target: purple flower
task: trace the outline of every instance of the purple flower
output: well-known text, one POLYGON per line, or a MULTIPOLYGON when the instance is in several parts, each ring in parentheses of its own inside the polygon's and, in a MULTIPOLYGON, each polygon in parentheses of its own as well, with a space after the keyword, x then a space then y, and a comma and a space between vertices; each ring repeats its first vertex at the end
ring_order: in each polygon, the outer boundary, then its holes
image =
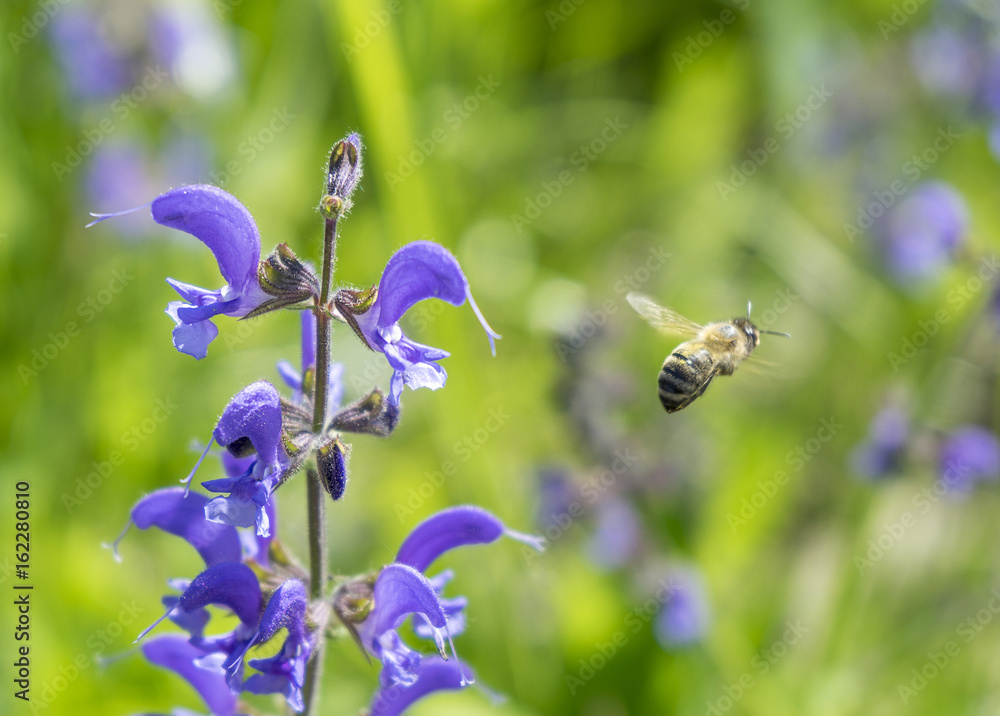
MULTIPOLYGON (((226 448, 234 457, 245 458, 254 453, 255 459, 248 463, 230 463, 231 468, 246 466, 243 473, 201 483, 208 491, 228 494, 213 499, 205 505, 205 517, 211 521, 242 527, 256 526, 256 535, 267 538, 270 534, 269 499, 289 464, 289 459, 281 443, 282 414, 278 391, 269 383, 261 380, 246 387, 232 399, 225 409, 213 433, 213 440, 226 448)), ((191 480, 211 446, 212 440, 186 481, 191 480)))
POLYGON ((709 612, 704 589, 700 576, 691 569, 678 569, 671 573, 668 579, 661 583, 661 591, 655 596, 663 605, 655 620, 654 629, 657 640, 664 649, 671 650, 699 641, 707 630, 709 622, 709 612))
POLYGON ((436 655, 422 659, 416 668, 416 677, 411 684, 397 684, 381 690, 377 693, 370 709, 370 716, 398 716, 417 700, 433 692, 443 690, 457 690, 474 681, 474 675, 467 665, 455 659, 447 661, 436 655))
POLYGON ((949 490, 955 493, 968 493, 980 480, 995 480, 1000 473, 1000 443, 994 433, 980 426, 971 425, 961 427, 949 435, 944 441, 940 449, 939 462, 940 478, 949 490))
POLYGON ((202 652, 193 663, 197 666, 223 673, 231 691, 238 691, 242 684, 243 667, 242 658, 257 633, 262 600, 262 596, 256 575, 248 566, 239 562, 222 562, 209 567, 184 587, 182 594, 178 598, 167 597, 163 600, 169 610, 136 638, 137 642, 167 617, 190 632, 190 643, 202 652), (204 608, 210 604, 226 607, 241 620, 232 632, 209 637, 203 636, 202 629, 209 617, 204 608))
POLYGON ((151 207, 154 220, 159 224, 184 231, 206 244, 215 256, 221 273, 228 284, 221 289, 209 290, 167 278, 168 282, 184 300, 171 302, 166 310, 176 324, 173 334, 175 348, 198 359, 205 357, 208 345, 218 334, 218 329, 210 319, 220 314, 241 318, 270 298, 260 288, 257 277, 261 250, 260 239, 256 225, 248 210, 234 197, 221 189, 208 185, 192 185, 170 191, 156 198, 151 207))
POLYGON ((394 371, 391 382, 389 400, 392 405, 398 405, 404 384, 413 389, 425 387, 435 390, 446 384, 446 371, 436 362, 450 355, 446 351, 416 343, 403 334, 398 323, 403 314, 417 302, 430 298, 438 298, 458 307, 468 300, 488 337, 495 356, 494 339, 501 338, 488 325, 473 299, 466 279, 456 259, 443 247, 429 241, 417 241, 402 247, 390 259, 381 278, 374 300, 370 305, 350 307, 338 300, 338 307, 370 348, 383 353, 394 371))
POLYGON ((62 70, 72 92, 80 99, 95 100, 110 98, 127 89, 132 80, 132 70, 123 50, 107 39, 102 29, 102 18, 91 9, 77 6, 63 9, 53 16, 51 40, 62 70))
MULTIPOLYGON (((491 543, 506 535, 541 550, 541 539, 509 530, 492 514, 474 506, 461 506, 439 512, 418 525, 404 541, 394 562, 381 570, 367 594, 357 600, 369 604, 370 609, 357 612, 362 618, 349 619, 362 646, 382 662, 380 677, 381 689, 375 696, 375 705, 388 693, 398 694, 398 687, 415 689, 411 694, 426 693, 414 685, 426 678, 425 686, 438 682, 428 676, 422 676, 423 656, 403 642, 396 630, 411 614, 415 615, 414 629, 418 636, 432 639, 442 657, 446 656, 445 642, 464 630, 465 598, 443 599, 441 592, 452 575, 447 571, 430 580, 423 573, 442 553, 459 546, 491 543)), ((460 687, 468 683, 459 670, 456 674, 460 687)), ((339 606, 338 611, 344 619, 343 611, 339 606)), ((385 713, 399 713, 388 709, 385 713)))
MULTIPOLYGON (((198 359, 206 357, 208 344, 218 335, 218 329, 211 320, 215 315, 244 316, 271 298, 260 288, 258 280, 261 248, 258 230, 250 213, 236 198, 219 188, 208 185, 190 185, 169 191, 153 200, 151 207, 152 218, 159 224, 191 234, 208 246, 215 256, 222 276, 229 283, 221 289, 209 290, 168 278, 167 281, 184 300, 169 303, 166 312, 174 321, 173 344, 179 350, 198 359)), ((109 214, 92 213, 96 218, 88 227, 109 218, 131 213, 137 208, 109 214)))
POLYGON ((250 660, 249 665, 260 672, 249 677, 243 685, 245 691, 258 694, 281 693, 295 711, 302 711, 304 707, 302 691, 305 681, 306 664, 312 652, 316 635, 307 632, 305 620, 308 601, 304 585, 300 581, 292 579, 285 582, 273 593, 261 617, 259 628, 248 645, 267 642, 282 628, 287 629, 287 635, 281 649, 271 658, 250 660))
POLYGON ((154 526, 183 539, 193 546, 208 566, 224 561, 239 561, 241 557, 241 545, 237 530, 232 526, 209 522, 205 519, 205 506, 209 501, 207 497, 178 487, 173 487, 155 491, 140 499, 132 509, 128 525, 112 546, 116 560, 121 561, 116 548, 132 524, 144 530, 154 526))
POLYGON ((935 181, 921 184, 891 210, 885 219, 881 230, 887 262, 892 272, 899 278, 906 281, 933 277, 956 252, 968 230, 968 210, 960 194, 947 184, 935 181))
POLYGON ((209 654, 190 643, 183 635, 169 634, 145 642, 141 648, 145 657, 152 663, 175 671, 192 685, 215 716, 230 716, 236 712, 237 696, 230 689, 226 681, 225 672, 220 669, 199 667, 199 663, 209 654))
POLYGON ((622 566, 635 554, 640 545, 641 533, 639 527, 641 519, 629 502, 617 497, 611 497, 599 502, 596 511, 597 528, 588 543, 588 554, 593 561, 600 566, 610 568, 622 566))
POLYGON ((890 403, 877 414, 870 425, 868 438, 854 449, 850 457, 854 470, 859 474, 872 479, 882 478, 900 468, 905 449, 910 433, 910 425, 907 413, 898 404, 890 403))

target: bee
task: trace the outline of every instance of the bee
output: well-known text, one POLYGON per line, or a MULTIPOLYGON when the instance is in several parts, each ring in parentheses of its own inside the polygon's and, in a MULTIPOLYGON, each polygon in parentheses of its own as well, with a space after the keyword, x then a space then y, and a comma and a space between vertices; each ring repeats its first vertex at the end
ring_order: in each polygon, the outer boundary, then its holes
POLYGON ((790 337, 789 334, 758 329, 749 319, 750 305, 746 317, 736 317, 731 320, 711 323, 701 326, 658 304, 645 295, 631 292, 626 297, 631 306, 649 323, 663 334, 695 336, 679 345, 665 360, 658 376, 658 391, 661 402, 668 413, 674 413, 686 407, 703 394, 717 375, 729 376, 748 358, 760 342, 760 333, 790 337))

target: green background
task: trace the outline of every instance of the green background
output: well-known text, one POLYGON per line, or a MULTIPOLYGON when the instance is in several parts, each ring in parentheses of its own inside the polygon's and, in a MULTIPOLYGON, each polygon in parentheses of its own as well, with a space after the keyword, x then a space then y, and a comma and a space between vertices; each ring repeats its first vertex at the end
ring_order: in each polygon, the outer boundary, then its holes
MULTIPOLYGON (((483 684, 508 698, 497 707, 479 690, 437 695, 415 706, 413 714, 704 714, 712 704, 732 714, 991 714, 1000 711, 1000 629, 989 609, 998 578, 996 489, 986 485, 967 500, 937 499, 922 512, 913 500, 936 479, 930 446, 896 480, 873 485, 853 475, 848 457, 887 395, 901 395, 929 435, 975 420, 995 427, 996 328, 985 312, 989 286, 949 301, 996 249, 1000 232, 999 173, 980 124, 920 90, 908 60, 908 39, 929 20, 928 5, 885 36, 880 26, 900 8, 889 1, 743 3, 402 1, 284 2, 202 3, 232 44, 236 75, 224 93, 195 100, 166 81, 121 120, 107 101, 79 102, 69 95, 46 30, 16 49, 0 42, 0 427, 3 707, 8 714, 33 712, 11 697, 13 484, 31 483, 32 687, 38 713, 123 714, 205 706, 185 683, 132 654, 99 668, 90 657, 128 654, 135 634, 158 616, 167 578, 193 576, 202 564, 190 548, 160 531, 130 533, 118 565, 100 544, 116 537, 135 499, 186 476, 227 400, 253 379, 277 380, 275 361, 298 360, 298 320, 287 312, 244 324, 223 318, 207 359, 197 362, 171 348, 166 276, 213 288, 222 282, 204 245, 151 224, 143 235, 112 221, 84 230, 88 211, 128 208, 87 205, 81 168, 58 178, 52 166, 109 116, 115 132, 160 152, 170 126, 205 134, 214 145, 213 172, 235 160, 240 171, 222 184, 255 215, 265 250, 284 240, 303 258, 318 259, 323 224, 316 211, 328 147, 354 129, 365 139, 365 177, 338 244, 337 285, 370 286, 396 247, 430 238, 456 253, 485 316, 503 336, 494 359, 469 307, 417 306, 402 324, 412 339, 451 351, 445 390, 404 392, 402 422, 391 439, 355 438, 347 498, 328 508, 331 569, 351 575, 389 562, 407 531, 436 509, 467 502, 483 505, 515 529, 538 531, 538 470, 561 465, 582 485, 608 469, 607 452, 626 448, 639 456, 605 493, 630 496, 641 520, 643 547, 628 565, 602 569, 586 556, 591 514, 554 533, 547 553, 529 561, 514 541, 456 551, 439 563, 456 571, 451 593, 469 596, 470 627, 456 644, 483 684), (972 225, 962 255, 935 281, 907 290, 887 279, 871 237, 844 234, 872 194, 857 179, 867 171, 871 189, 883 189, 949 125, 962 135, 923 175, 953 183, 969 204, 972 225), (757 354, 775 365, 720 380, 692 408, 668 417, 657 402, 654 379, 672 343, 643 324, 623 299, 627 282, 700 323, 742 313, 748 299, 764 327, 792 333, 792 341, 765 336, 757 354), (673 564, 696 565, 704 579, 712 620, 703 642, 671 653, 658 646, 649 623, 633 633, 630 620, 673 564), (903 366, 890 358, 942 309, 948 322, 903 366), (904 704, 898 689, 951 642, 947 664, 904 704), (778 146, 738 189, 720 193, 737 165, 765 146, 778 146), (65 500, 115 450, 123 459, 78 505, 65 500), (244 143, 261 132, 277 110, 293 117, 251 160, 244 143), (71 323, 80 328, 35 375, 21 370, 71 323), (625 642, 580 686, 566 683, 581 671, 621 631, 625 642), (81 304, 105 296, 115 270, 133 278, 89 319, 81 304), (819 92, 831 94, 791 133, 781 122, 819 92), (767 661, 791 621, 803 630, 773 663, 767 661), (868 567, 856 563, 881 536, 889 548, 868 567), (459 470, 431 491, 431 476, 450 459, 459 470), (961 622, 986 609, 982 631, 962 632, 961 622), (158 400, 176 405, 165 421, 152 420, 158 400), (839 425, 828 442, 816 442, 825 419, 839 425), (505 416, 496 431, 485 429, 491 413, 505 416), (744 525, 731 519, 756 498, 744 525)), ((370 701, 378 671, 345 639, 327 650, 322 714, 355 714, 370 701)), ((334 335, 334 358, 344 364, 348 399, 388 381, 388 369, 341 326, 334 335)), ((303 479, 279 492, 279 530, 290 549, 305 555, 303 479)), ((41 6, 16 0, 0 9, 3 34, 17 33, 41 6)), ((255 707, 274 714, 281 706, 259 697, 255 707)), ((198 477, 220 474, 209 460, 198 477)))

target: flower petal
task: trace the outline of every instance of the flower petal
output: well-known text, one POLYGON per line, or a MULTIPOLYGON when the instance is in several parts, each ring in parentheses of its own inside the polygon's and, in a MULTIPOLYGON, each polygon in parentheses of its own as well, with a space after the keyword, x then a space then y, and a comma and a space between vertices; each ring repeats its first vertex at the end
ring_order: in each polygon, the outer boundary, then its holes
POLYGON ((212 604, 225 606, 232 610, 243 623, 251 627, 256 627, 262 599, 259 583, 255 574, 247 565, 237 562, 223 562, 210 567, 196 577, 179 598, 179 607, 187 612, 212 604))
POLYGON ((269 469, 276 471, 280 470, 280 457, 279 452, 281 425, 281 411, 279 394, 273 385, 265 381, 258 381, 246 387, 235 396, 226 407, 213 433, 215 439, 220 445, 227 446, 244 437, 250 440, 260 459, 269 469))
POLYGON ((240 560, 240 542, 235 528, 207 521, 204 512, 204 507, 208 500, 203 494, 191 493, 185 498, 185 489, 181 487, 172 487, 155 491, 139 500, 133 508, 131 514, 132 522, 141 530, 154 526, 185 540, 195 548, 208 566, 221 562, 240 560))
POLYGON ((302 582, 296 579, 284 581, 273 593, 261 617, 257 639, 258 643, 267 642, 280 628, 286 628, 290 638, 301 639, 305 633, 305 616, 308 600, 305 588, 302 582))
POLYGON ((474 680, 473 673, 469 667, 456 659, 448 661, 435 656, 422 659, 417 669, 417 679, 412 685, 406 686, 397 684, 381 689, 375 694, 369 716, 398 716, 417 700, 436 691, 461 689, 474 680))
POLYGON ((384 328, 396 323, 409 308, 419 301, 429 298, 438 298, 459 307, 465 301, 468 284, 457 260, 444 247, 429 241, 415 241, 400 248, 389 260, 381 278, 376 302, 379 307, 377 328, 384 328))
POLYGON ((507 529, 502 522, 490 513, 478 507, 466 505, 443 510, 428 518, 414 529, 402 544, 396 558, 396 562, 409 565, 422 572, 443 553, 453 548, 466 545, 491 543, 504 534, 541 550, 542 539, 530 535, 526 535, 507 529))
MULTIPOLYGON (((396 563, 386 566, 381 572, 376 580, 373 596, 374 608, 363 626, 363 631, 367 638, 366 646, 377 654, 376 642, 384 633, 399 626, 409 614, 416 613, 424 615, 432 626, 441 630, 447 625, 447 619, 433 586, 426 577, 410 566, 396 563)), ((439 650, 443 648, 443 641, 437 638, 439 650)))
POLYGON ((224 672, 205 669, 194 664, 195 660, 204 656, 205 652, 189 643, 187 639, 180 635, 170 634, 153 639, 143 644, 141 648, 145 657, 154 664, 167 668, 176 672, 191 684, 216 716, 229 716, 236 711, 237 697, 227 686, 224 672))
POLYGON ((260 259, 260 237, 255 223, 247 208, 228 192, 212 185, 191 185, 170 191, 156 198, 151 207, 153 219, 159 224, 187 232, 207 245, 215 256, 221 273, 229 285, 241 292, 251 281, 256 282, 257 270, 260 259))

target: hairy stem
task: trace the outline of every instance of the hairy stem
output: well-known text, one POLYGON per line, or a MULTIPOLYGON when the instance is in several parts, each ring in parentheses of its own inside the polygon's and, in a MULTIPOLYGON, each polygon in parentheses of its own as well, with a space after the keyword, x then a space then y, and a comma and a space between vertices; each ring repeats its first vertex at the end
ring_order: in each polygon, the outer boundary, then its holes
MULTIPOLYGON (((333 269, 337 227, 336 219, 327 219, 325 228, 320 305, 316 311, 317 324, 316 339, 316 370, 314 384, 314 395, 313 434, 320 435, 324 431, 327 408, 327 392, 329 380, 331 335, 331 319, 325 308, 329 300, 333 269)), ((327 579, 327 547, 325 523, 326 496, 318 471, 311 466, 307 471, 307 502, 310 572, 310 600, 322 599, 327 579)), ((304 693, 305 708, 302 714, 309 716, 318 702, 319 686, 318 682, 322 669, 324 650, 323 628, 317 636, 312 656, 307 665, 304 693)))

